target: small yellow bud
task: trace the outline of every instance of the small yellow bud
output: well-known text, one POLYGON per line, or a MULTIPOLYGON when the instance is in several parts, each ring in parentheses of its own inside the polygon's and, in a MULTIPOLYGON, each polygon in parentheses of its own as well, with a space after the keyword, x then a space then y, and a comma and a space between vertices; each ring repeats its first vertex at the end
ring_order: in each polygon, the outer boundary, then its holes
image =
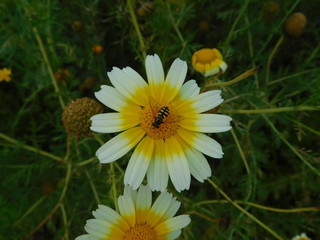
POLYGON ((219 50, 215 48, 211 49, 207 48, 203 48, 195 52, 192 57, 192 62, 193 68, 197 71, 201 73, 206 77, 213 75, 214 75, 225 72, 227 68, 227 64, 223 61, 223 59, 222 55, 219 50))
POLYGON ((285 21, 284 26, 284 32, 288 37, 297 38, 301 36, 303 34, 305 26, 307 22, 307 18, 306 17, 303 13, 297 12, 298 13, 294 13, 285 21))
POLYGON ((280 7, 279 3, 278 3, 274 1, 268 1, 264 3, 262 11, 263 17, 267 20, 273 20, 277 18, 279 16, 280 12, 280 7))
POLYGON ((101 45, 96 45, 95 43, 92 47, 93 52, 94 52, 98 54, 102 53, 104 49, 103 48, 101 45))

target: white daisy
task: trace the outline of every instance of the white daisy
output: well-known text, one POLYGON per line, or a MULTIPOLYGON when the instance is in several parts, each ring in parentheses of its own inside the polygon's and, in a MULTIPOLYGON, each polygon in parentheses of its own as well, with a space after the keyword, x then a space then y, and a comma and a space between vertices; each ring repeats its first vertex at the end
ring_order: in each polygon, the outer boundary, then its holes
POLYGON ((172 240, 177 238, 181 233, 181 229, 187 226, 190 222, 190 217, 187 215, 174 216, 180 207, 180 202, 176 201, 176 198, 166 191, 162 192, 152 205, 152 193, 150 187, 142 185, 138 191, 132 190, 132 188, 127 186, 125 188, 124 195, 118 198, 119 213, 108 207, 103 205, 99 205, 97 210, 92 212, 95 219, 87 220, 85 227, 87 234, 77 237, 76 240, 160 240, 172 240))
POLYGON ((162 64, 158 55, 146 57, 146 68, 148 83, 136 72, 129 67, 121 69, 114 67, 112 71, 108 73, 110 80, 114 87, 103 85, 100 91, 95 94, 99 101, 117 112, 100 114, 93 116, 91 130, 102 133, 122 132, 97 149, 96 154, 101 163, 110 163, 122 157, 137 145, 130 159, 124 178, 124 183, 131 185, 134 190, 138 188, 147 173, 147 179, 151 189, 163 191, 168 185, 168 175, 177 191, 189 189, 191 179, 190 173, 200 182, 211 176, 211 168, 202 153, 214 158, 222 158, 223 154, 221 144, 203 133, 217 133, 227 131, 231 128, 230 124, 231 118, 226 115, 202 113, 216 107, 223 102, 218 89, 202 93, 194 80, 190 80, 183 84, 187 71, 187 63, 179 59, 174 61, 165 79, 162 64))
POLYGON ((312 240, 304 233, 301 234, 296 236, 291 239, 293 240, 312 240))

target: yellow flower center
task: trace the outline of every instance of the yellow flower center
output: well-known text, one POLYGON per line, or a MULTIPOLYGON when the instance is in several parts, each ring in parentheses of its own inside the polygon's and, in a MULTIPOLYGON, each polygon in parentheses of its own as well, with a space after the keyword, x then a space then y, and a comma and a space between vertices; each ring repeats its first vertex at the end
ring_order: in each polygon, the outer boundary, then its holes
POLYGON ((157 239, 156 235, 154 231, 149 225, 145 224, 138 224, 133 227, 127 232, 126 233, 123 239, 124 240, 155 240, 157 239))
POLYGON ((214 49, 202 49, 198 51, 197 50, 196 60, 199 64, 200 63, 204 64, 209 63, 215 60, 217 57, 215 53, 216 52, 212 50, 214 49))
POLYGON ((165 105, 157 103, 146 107, 142 110, 141 117, 141 126, 150 137, 156 139, 163 139, 168 138, 176 134, 176 132, 179 126, 179 118, 178 114, 176 110, 171 104, 165 105))

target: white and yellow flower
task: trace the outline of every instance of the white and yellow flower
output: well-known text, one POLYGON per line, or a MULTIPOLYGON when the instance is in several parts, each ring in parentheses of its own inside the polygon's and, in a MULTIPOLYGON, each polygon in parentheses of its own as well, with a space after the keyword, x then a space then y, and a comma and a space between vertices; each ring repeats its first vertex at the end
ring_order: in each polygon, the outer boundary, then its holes
POLYGON ((95 94, 98 100, 117 112, 100 114, 93 116, 91 130, 103 133, 121 132, 98 149, 96 154, 101 163, 110 163, 122 157, 137 145, 130 159, 124 178, 124 183, 131 185, 134 190, 138 188, 147 173, 147 179, 151 189, 163 191, 167 186, 169 176, 177 192, 189 188, 191 179, 190 172, 198 181, 202 182, 211 175, 211 168, 202 153, 214 158, 222 158, 223 154, 221 144, 203 133, 216 133, 229 131, 231 118, 224 115, 203 113, 221 104, 223 100, 220 95, 221 90, 214 90, 202 93, 194 80, 190 80, 183 84, 187 71, 187 63, 179 59, 174 61, 165 79, 162 64, 158 55, 146 57, 146 68, 148 83, 135 71, 130 66, 123 69, 115 68, 107 74, 114 87, 103 85, 101 90, 95 94))
POLYGON ((301 234, 296 236, 291 239, 293 240, 312 240, 304 233, 301 234))
POLYGON ((227 64, 223 61, 223 57, 221 53, 218 49, 214 48, 212 49, 208 48, 204 48, 195 52, 192 57, 192 64, 194 69, 202 74, 206 77, 219 74, 219 73, 223 73, 225 72, 227 68, 227 64))
POLYGON ((142 185, 138 191, 132 190, 132 188, 127 186, 125 188, 124 195, 118 198, 119 213, 108 207, 103 205, 99 205, 98 209, 92 213, 95 219, 87 220, 85 227, 87 234, 77 237, 76 240, 161 240, 172 240, 177 238, 181 233, 181 229, 187 226, 190 222, 190 217, 187 215, 174 216, 180 207, 180 203, 171 194, 166 191, 161 193, 152 205, 152 193, 150 187, 142 185))

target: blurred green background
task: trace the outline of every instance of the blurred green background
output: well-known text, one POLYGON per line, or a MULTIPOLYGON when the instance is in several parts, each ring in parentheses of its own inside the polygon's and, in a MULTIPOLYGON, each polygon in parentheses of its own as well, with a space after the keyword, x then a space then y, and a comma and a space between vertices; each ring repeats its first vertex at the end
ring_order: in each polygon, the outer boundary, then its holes
MULTIPOLYGON (((118 195, 123 191, 123 176, 130 154, 117 161, 114 175, 110 174, 110 164, 100 165, 94 155, 100 144, 95 138, 68 136, 62 122, 63 106, 72 100, 82 97, 94 98, 94 92, 99 90, 101 84, 110 84, 106 74, 114 66, 121 67, 130 66, 145 77, 143 54, 159 54, 166 70, 177 56, 188 63, 189 69, 187 79, 194 79, 203 87, 208 81, 192 69, 191 56, 197 49, 216 47, 222 52, 229 68, 218 80, 225 83, 255 66, 262 66, 257 73, 236 84, 217 88, 222 90, 222 95, 225 100, 218 111, 233 118, 233 131, 213 136, 222 144, 225 154, 223 159, 208 159, 213 171, 213 179, 226 194, 285 240, 304 232, 314 240, 320 239, 320 190, 319 121, 320 85, 319 54, 320 40, 319 0, 293 1, 230 0, 226 1, 206 0, 127 1, 95 0, 82 1, 72 0, 0 0, 0 70, 4 68, 11 69, 11 82, 0 81, 0 180, 1 184, 0 207, 0 239, 73 239, 83 233, 85 221, 92 217, 91 212, 100 203, 113 207, 111 188, 111 177, 116 178, 118 195), (138 33, 133 24, 136 18, 145 46, 139 42, 138 33), (304 13, 295 18, 289 17, 295 12, 304 13), (134 17, 127 6, 133 4, 134 17)), ((183 232, 179 239, 276 239, 273 235, 231 204, 214 188, 206 180, 204 184, 193 180, 189 191, 177 193, 170 184, 168 189, 183 203, 179 213, 187 213, 191 215, 192 222, 183 232)), ((100 138, 106 141, 115 134, 100 134, 100 138)))

